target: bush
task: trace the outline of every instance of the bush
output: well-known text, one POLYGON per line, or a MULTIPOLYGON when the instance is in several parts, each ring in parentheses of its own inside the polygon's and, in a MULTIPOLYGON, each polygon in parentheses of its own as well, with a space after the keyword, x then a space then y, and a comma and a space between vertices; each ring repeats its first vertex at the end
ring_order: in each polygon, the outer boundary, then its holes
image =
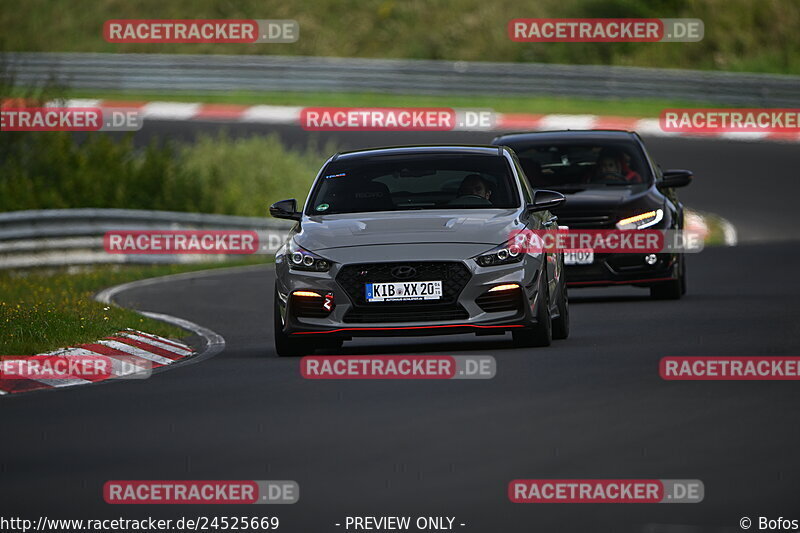
POLYGON ((287 197, 303 199, 320 165, 334 149, 331 145, 319 152, 313 145, 304 150, 287 150, 276 135, 233 139, 224 134, 201 137, 193 144, 153 143, 142 150, 135 150, 131 135, 117 141, 104 134, 89 135, 80 143, 73 134, 59 132, 41 133, 4 133, 0 151, 0 211, 35 209, 92 207, 167 210, 253 216, 263 216, 269 203, 287 197))

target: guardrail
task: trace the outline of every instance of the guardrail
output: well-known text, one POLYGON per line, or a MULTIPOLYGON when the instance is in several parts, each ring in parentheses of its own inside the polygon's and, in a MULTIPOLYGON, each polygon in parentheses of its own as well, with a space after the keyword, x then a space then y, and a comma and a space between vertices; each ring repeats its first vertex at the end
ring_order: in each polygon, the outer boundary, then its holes
POLYGON ((605 98, 657 98, 767 107, 796 106, 800 101, 800 76, 789 76, 650 68, 421 60, 387 60, 373 59, 236 55, 49 53, 8 53, 6 58, 18 84, 41 84, 51 79, 72 88, 127 91, 148 90, 206 92, 238 90, 251 91, 379 92, 413 94, 548 95, 605 98))
POLYGON ((218 230, 255 230, 270 251, 274 251, 284 239, 292 223, 279 220, 262 218, 173 212, 118 209, 87 209, 35 210, 0 213, 0 269, 109 263, 175 263, 224 261, 242 255, 208 254, 156 254, 150 255, 106 253, 103 247, 103 236, 107 231, 122 230, 188 230, 195 229, 218 230))

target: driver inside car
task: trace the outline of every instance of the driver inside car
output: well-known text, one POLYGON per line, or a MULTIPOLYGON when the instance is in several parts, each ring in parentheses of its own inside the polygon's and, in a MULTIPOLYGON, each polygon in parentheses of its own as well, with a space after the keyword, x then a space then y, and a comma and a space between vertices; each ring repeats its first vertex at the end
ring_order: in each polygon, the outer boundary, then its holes
POLYGON ((491 196, 492 191, 487 181, 477 174, 470 174, 465 177, 460 186, 458 192, 458 197, 479 197, 489 201, 491 196))
POLYGON ((608 181, 613 181, 633 183, 640 183, 641 179, 640 175, 629 167, 623 156, 615 152, 607 151, 603 151, 596 162, 594 182, 601 183, 608 181))

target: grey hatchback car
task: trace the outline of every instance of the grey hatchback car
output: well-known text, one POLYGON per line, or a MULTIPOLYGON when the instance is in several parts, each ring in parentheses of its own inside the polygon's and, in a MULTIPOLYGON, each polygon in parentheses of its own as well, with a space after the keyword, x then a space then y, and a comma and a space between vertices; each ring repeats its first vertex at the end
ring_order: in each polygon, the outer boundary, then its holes
POLYGON ((557 231, 556 218, 548 211, 565 201, 559 192, 531 189, 511 148, 494 146, 410 146, 372 149, 337 154, 329 159, 316 177, 302 211, 294 199, 277 202, 270 207, 271 216, 297 221, 277 253, 274 307, 274 334, 276 350, 279 356, 302 355, 321 349, 339 348, 355 336, 393 336, 474 333, 481 335, 512 333, 515 346, 548 346, 553 338, 567 338, 569 331, 568 297, 564 277, 563 254, 531 252, 513 244, 512 234, 520 230, 557 231))

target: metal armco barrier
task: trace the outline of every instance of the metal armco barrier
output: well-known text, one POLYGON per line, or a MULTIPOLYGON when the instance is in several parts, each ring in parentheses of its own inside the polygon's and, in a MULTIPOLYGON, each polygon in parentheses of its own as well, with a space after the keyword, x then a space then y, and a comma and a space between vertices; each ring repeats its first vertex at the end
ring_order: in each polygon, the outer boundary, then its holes
POLYGON ((207 92, 236 90, 245 91, 306 91, 323 92, 350 91, 416 94, 544 95, 577 96, 597 98, 656 98, 766 107, 796 106, 800 101, 800 76, 790 76, 669 69, 518 63, 501 63, 427 60, 395 60, 277 56, 62 53, 8 53, 1 59, 8 63, 17 85, 41 84, 53 79, 71 88, 130 91, 151 90, 207 92))
POLYGON ((158 211, 115 209, 88 209, 35 210, 0 213, 0 269, 108 263, 179 263, 209 261, 221 261, 242 255, 194 254, 161 254, 155 255, 141 254, 108 254, 103 247, 103 236, 107 231, 120 230, 255 230, 272 251, 282 242, 291 226, 290 222, 264 218, 158 211))

